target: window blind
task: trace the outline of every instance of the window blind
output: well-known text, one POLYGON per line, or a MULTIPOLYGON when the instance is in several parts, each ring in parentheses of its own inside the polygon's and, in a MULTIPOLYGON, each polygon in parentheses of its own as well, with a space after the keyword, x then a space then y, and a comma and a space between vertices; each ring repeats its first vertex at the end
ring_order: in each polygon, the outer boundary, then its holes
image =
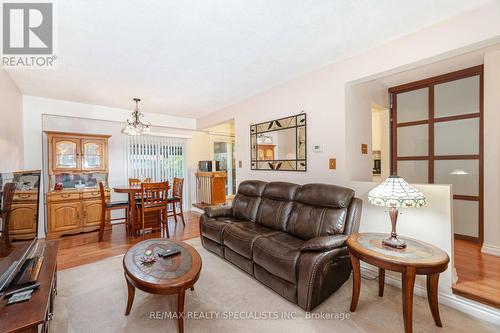
POLYGON ((127 136, 126 140, 127 162, 128 178, 136 178, 140 179, 147 178, 151 178, 153 182, 165 181, 169 181, 171 185, 174 177, 185 178, 185 150, 186 144, 185 139, 172 137, 148 135, 142 135, 138 136, 127 136))

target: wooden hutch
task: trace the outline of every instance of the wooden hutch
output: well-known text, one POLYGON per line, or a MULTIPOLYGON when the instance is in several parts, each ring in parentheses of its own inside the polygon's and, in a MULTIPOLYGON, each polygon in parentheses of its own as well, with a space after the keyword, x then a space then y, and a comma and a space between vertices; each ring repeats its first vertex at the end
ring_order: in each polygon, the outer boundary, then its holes
MULTIPOLYGON (((48 239, 58 238, 63 235, 99 230, 101 220, 101 208, 100 195, 98 187, 98 180, 102 180, 107 185, 108 173, 108 143, 109 135, 90 135, 73 133, 53 132, 46 132, 48 142, 48 162, 49 190, 46 194, 46 198, 48 217, 48 239), (64 188, 56 190, 56 183, 62 183, 64 188), (92 179, 90 183, 82 183, 81 179, 92 179), (74 180, 79 178, 79 184, 75 187, 74 180), (95 174, 98 179, 92 178, 95 174)), ((108 197, 110 190, 106 190, 108 197)))

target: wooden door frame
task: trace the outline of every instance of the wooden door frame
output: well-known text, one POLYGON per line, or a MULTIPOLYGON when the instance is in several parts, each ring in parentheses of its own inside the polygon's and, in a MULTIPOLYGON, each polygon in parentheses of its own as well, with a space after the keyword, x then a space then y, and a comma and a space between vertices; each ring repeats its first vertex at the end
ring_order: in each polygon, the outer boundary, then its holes
POLYGON ((434 162, 437 160, 458 160, 471 159, 478 160, 479 164, 479 192, 477 196, 453 195, 453 199, 459 200, 474 201, 478 202, 479 210, 478 225, 479 223, 478 237, 456 234, 454 234, 456 238, 482 243, 484 239, 484 100, 484 66, 480 65, 461 70, 389 88, 389 92, 391 99, 391 174, 397 174, 397 161, 409 161, 424 160, 428 161, 428 184, 434 184, 434 162), (434 87, 435 85, 479 75, 480 86, 479 107, 479 113, 457 115, 435 118, 434 113, 434 87), (479 118, 479 154, 473 155, 450 155, 438 156, 434 155, 434 124, 437 122, 443 122, 474 118, 479 118), (428 106, 429 114, 428 119, 401 123, 397 124, 397 100, 396 95, 402 93, 420 89, 428 87, 429 97, 428 106), (425 156, 413 156, 397 157, 397 128, 408 126, 422 125, 428 123, 428 154, 425 156))

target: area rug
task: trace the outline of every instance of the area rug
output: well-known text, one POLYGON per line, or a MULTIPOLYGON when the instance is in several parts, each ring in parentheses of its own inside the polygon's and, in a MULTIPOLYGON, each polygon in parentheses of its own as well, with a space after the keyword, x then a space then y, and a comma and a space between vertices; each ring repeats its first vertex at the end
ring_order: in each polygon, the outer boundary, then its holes
MULTIPOLYGON (((306 313, 296 305, 286 300, 231 264, 204 249, 199 238, 186 241, 198 250, 203 260, 202 271, 194 291, 186 291, 185 310, 185 332, 302 332, 370 332, 404 332, 401 305, 401 290, 386 285, 384 298, 377 296, 377 280, 363 280, 358 307, 355 313, 349 313, 352 284, 350 280, 311 313, 306 313)), ((58 295, 55 302, 55 313, 50 332, 73 333, 86 332, 177 332, 177 322, 173 316, 177 308, 177 297, 153 295, 137 290, 130 316, 124 316, 127 297, 127 289, 123 274, 122 255, 94 263, 58 272, 58 295)), ((444 327, 440 329, 435 326, 425 297, 414 297, 414 332, 498 332, 498 328, 445 306, 441 305, 441 316, 444 327)))

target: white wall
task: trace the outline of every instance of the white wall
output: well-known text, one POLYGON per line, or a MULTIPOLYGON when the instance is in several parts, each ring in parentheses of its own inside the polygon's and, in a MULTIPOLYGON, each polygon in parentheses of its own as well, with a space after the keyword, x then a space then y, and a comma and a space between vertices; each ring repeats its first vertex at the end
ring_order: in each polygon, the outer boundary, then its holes
MULTIPOLYGON (((371 143, 371 105, 366 109, 367 115, 357 117, 365 112, 363 108, 352 104, 352 93, 348 89, 355 84, 365 82, 384 76, 429 64, 465 52, 496 43, 500 40, 500 2, 491 2, 465 14, 453 17, 435 25, 371 50, 362 54, 328 66, 313 73, 297 78, 231 106, 210 114, 198 120, 198 128, 205 128, 232 118, 235 122, 236 159, 242 161, 242 168, 238 169, 237 180, 252 179, 290 181, 298 183, 320 182, 344 185, 354 188, 362 198, 374 184, 353 182, 349 179, 370 179, 357 167, 369 163, 371 170, 371 160, 360 158, 360 143, 371 143), (292 172, 254 171, 250 170, 250 158, 249 125, 299 113, 302 109, 307 113, 308 171, 303 173, 292 172), (337 170, 328 170, 328 158, 337 158, 337 170), (312 153, 312 145, 324 144, 324 153, 312 153), (356 125, 352 120, 363 122, 356 125)), ((442 248, 452 255, 451 243, 453 235, 450 207, 451 191, 441 191, 442 185, 428 185, 422 188, 429 197, 429 205, 416 212, 408 211, 406 216, 420 216, 412 214, 424 214, 425 218, 419 220, 410 228, 406 230, 401 221, 401 234, 420 239, 442 248)), ((471 301, 466 301, 451 294, 451 279, 448 271, 447 283, 440 288, 452 305, 470 313, 492 321, 500 321, 500 311, 488 308, 471 301)), ((388 217, 367 204, 365 199, 362 230, 373 229, 388 231, 388 217)))
POLYGON ((21 130, 22 116, 22 96, 17 87, 4 70, 0 70, 0 172, 9 172, 16 171, 22 168, 22 134, 21 130))

